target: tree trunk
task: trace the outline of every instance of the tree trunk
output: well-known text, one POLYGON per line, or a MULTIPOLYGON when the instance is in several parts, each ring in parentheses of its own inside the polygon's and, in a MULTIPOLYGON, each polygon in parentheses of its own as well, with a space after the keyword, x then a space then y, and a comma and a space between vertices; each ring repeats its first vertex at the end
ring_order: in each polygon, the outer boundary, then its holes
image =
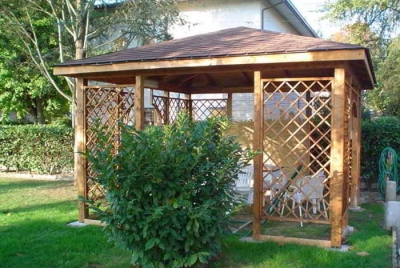
MULTIPOLYGON (((82 59, 86 57, 86 53, 85 38, 86 30, 87 24, 86 26, 87 16, 88 14, 84 7, 85 3, 85 0, 76 0, 77 20, 76 38, 75 43, 75 59, 82 59)), ((72 127, 75 127, 75 120, 76 98, 76 94, 73 90, 72 101, 71 109, 72 123, 72 127)), ((75 84, 75 88, 76 90, 76 86, 75 84)))
POLYGON ((45 124, 44 110, 43 105, 43 100, 40 98, 36 98, 36 114, 37 124, 45 124))

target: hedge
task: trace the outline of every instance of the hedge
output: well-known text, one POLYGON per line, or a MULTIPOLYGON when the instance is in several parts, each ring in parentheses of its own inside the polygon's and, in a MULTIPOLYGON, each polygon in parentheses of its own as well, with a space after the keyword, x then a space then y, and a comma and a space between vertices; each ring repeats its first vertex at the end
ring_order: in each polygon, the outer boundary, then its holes
POLYGON ((363 178, 367 183, 369 187, 378 181, 379 174, 378 161, 382 150, 388 147, 392 147, 400 155, 400 117, 382 117, 371 120, 364 120, 362 123, 361 155, 361 173, 363 178))
POLYGON ((0 165, 8 169, 25 170, 41 173, 53 173, 63 170, 73 170, 73 129, 67 127, 34 125, 23 125, 19 126, 0 126, 0 165))

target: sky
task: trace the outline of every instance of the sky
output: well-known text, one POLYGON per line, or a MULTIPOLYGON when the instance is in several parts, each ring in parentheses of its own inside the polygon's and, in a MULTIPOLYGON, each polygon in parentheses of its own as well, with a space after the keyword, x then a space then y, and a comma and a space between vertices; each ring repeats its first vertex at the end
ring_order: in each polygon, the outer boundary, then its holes
POLYGON ((322 21, 320 20, 323 15, 323 13, 316 11, 322 8, 323 4, 326 1, 320 0, 290 0, 296 7, 310 25, 321 37, 326 38, 330 37, 330 35, 339 30, 337 26, 332 25, 329 21, 324 20, 322 21))

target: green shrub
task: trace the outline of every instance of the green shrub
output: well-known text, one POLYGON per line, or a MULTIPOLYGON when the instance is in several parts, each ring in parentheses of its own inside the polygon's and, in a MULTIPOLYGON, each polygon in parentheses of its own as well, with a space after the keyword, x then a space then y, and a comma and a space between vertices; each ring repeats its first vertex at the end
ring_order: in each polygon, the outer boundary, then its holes
POLYGON ((57 169, 73 170, 73 129, 64 127, 56 127, 32 125, 22 125, 20 126, 0 126, 0 165, 10 168, 14 168, 18 170, 28 170, 43 173, 50 173, 57 169))
POLYGON ((377 183, 379 176, 378 160, 383 149, 387 147, 392 147, 400 155, 400 117, 382 117, 372 120, 364 120, 362 123, 361 154, 361 174, 368 184, 368 188, 373 183, 377 183))
POLYGON ((108 208, 104 210, 96 209, 102 221, 106 223, 106 232, 113 242, 132 252, 132 263, 144 267, 187 267, 207 262, 220 251, 219 240, 227 225, 229 213, 237 203, 232 186, 239 172, 253 155, 249 150, 242 150, 240 145, 233 138, 222 135, 227 127, 227 122, 215 119, 199 122, 193 122, 185 115, 180 115, 178 122, 170 126, 160 127, 149 127, 139 133, 128 126, 121 126, 121 138, 117 152, 109 141, 111 138, 99 133, 98 147, 88 156, 98 177, 94 179, 105 188, 108 208))

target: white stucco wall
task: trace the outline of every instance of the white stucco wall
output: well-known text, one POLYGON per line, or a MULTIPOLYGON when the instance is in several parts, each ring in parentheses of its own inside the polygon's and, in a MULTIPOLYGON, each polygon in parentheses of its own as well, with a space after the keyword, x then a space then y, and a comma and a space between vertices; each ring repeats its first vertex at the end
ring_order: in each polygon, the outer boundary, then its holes
POLYGON ((290 33, 297 33, 266 1, 260 0, 193 0, 191 1, 182 1, 178 2, 180 13, 189 22, 185 25, 177 25, 170 30, 171 33, 174 38, 180 38, 230 28, 242 26, 259 29, 261 29, 262 10, 264 9, 264 20, 263 25, 266 30, 276 31, 290 33))
MULTIPOLYGON (((263 1, 261 2, 263 2, 261 6, 260 16, 262 16, 261 13, 263 13, 263 29, 273 31, 287 33, 294 34, 298 34, 296 30, 289 24, 287 20, 283 17, 270 5, 263 1)), ((283 3, 280 4, 283 5, 283 3)))

